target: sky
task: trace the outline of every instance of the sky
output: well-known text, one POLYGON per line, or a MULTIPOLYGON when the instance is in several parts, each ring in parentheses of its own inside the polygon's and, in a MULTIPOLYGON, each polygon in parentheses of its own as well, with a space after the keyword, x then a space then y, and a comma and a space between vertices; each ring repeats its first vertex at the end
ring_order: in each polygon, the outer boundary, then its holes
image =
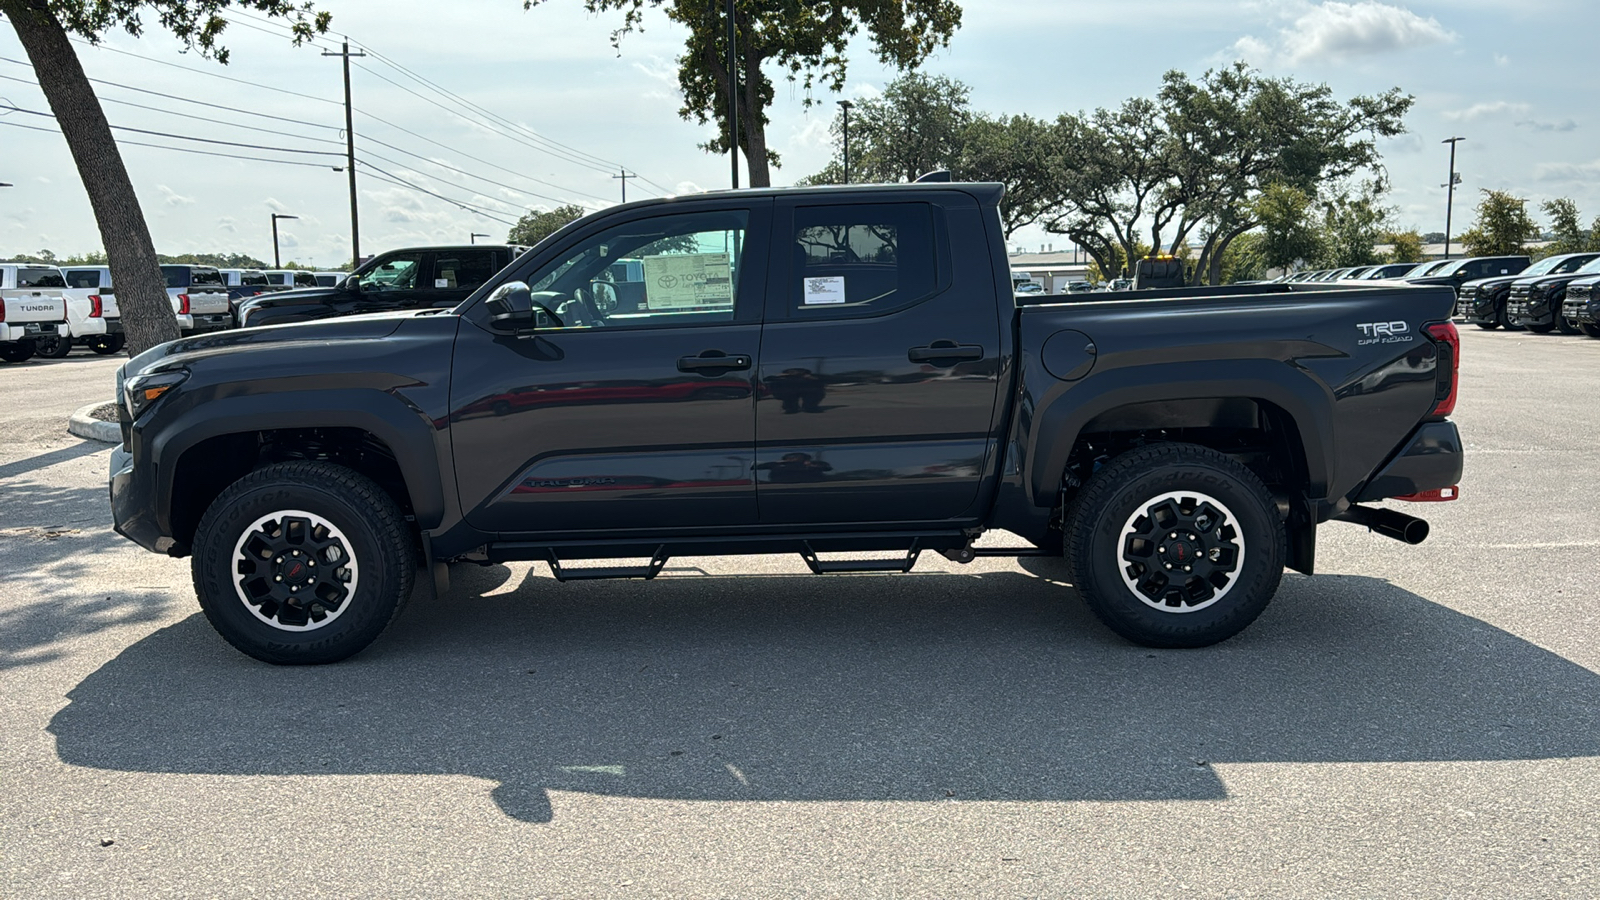
MULTIPOLYGON (((315 266, 340 265, 350 254, 349 197, 344 162, 341 61, 321 55, 344 39, 377 54, 355 60, 352 74, 357 152, 382 171, 357 168, 362 255, 408 245, 500 240, 522 211, 574 202, 594 210, 619 201, 624 182, 630 199, 727 187, 728 159, 699 150, 712 128, 680 119, 675 62, 685 35, 658 11, 647 11, 644 30, 610 46, 621 14, 586 14, 579 0, 550 0, 525 12, 519 0, 452 0, 450 4, 317 0, 334 18, 319 46, 293 47, 282 29, 236 13, 223 41, 233 54, 227 67, 187 52, 151 19, 142 38, 111 32, 100 47, 77 46, 113 126, 125 126, 118 139, 293 161, 296 165, 202 155, 124 144, 122 151, 160 253, 241 252, 272 260, 271 213, 299 216, 278 222, 282 257, 315 266), (176 135, 280 149, 264 150, 164 136, 176 135)), ((1398 87, 1417 98, 1404 135, 1381 143, 1399 226, 1443 231, 1449 149, 1441 140, 1460 135, 1455 233, 1467 227, 1480 189, 1507 190, 1535 202, 1569 196, 1590 220, 1600 215, 1600 121, 1591 113, 1600 79, 1590 60, 1590 3, 1567 0, 1420 2, 1310 2, 1302 0, 1072 2, 1068 0, 965 0, 961 30, 922 67, 967 83, 975 111, 1047 118, 1155 94, 1164 71, 1177 68, 1193 76, 1242 58, 1271 75, 1327 83, 1341 99, 1398 87)), ((6 126, 54 127, 51 118, 0 109, 0 181, 15 185, 0 190, 0 256, 49 249, 61 256, 102 249, 90 207, 60 134, 6 126)), ((853 41, 845 92, 812 95, 780 79, 767 136, 782 159, 773 183, 786 184, 823 168, 831 154, 828 130, 837 99, 874 97, 896 73, 880 65, 865 37, 853 41)), ((48 111, 25 56, 9 26, 0 26, 0 107, 48 111)), ((1063 238, 1032 227, 1013 236, 1013 246, 1063 249, 1063 238)))

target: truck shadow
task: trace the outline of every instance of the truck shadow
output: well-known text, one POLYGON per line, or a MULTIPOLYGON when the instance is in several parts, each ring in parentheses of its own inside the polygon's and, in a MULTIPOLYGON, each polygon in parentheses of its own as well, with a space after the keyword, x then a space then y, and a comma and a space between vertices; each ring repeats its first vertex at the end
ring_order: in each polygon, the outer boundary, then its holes
POLYGON ((1155 651, 1123 644, 1094 622, 1070 589, 1017 571, 880 577, 719 577, 557 585, 544 577, 508 582, 508 569, 457 572, 457 588, 443 599, 418 602, 373 649, 344 665, 301 669, 272 668, 236 655, 197 614, 134 645, 79 684, 49 726, 65 763, 110 770, 194 774, 468 774, 496 781, 493 797, 507 815, 526 821, 551 820, 550 790, 651 798, 760 801, 1224 799, 1214 763, 1516 760, 1600 755, 1600 675, 1379 579, 1291 576, 1264 618, 1234 641, 1200 651, 1155 651))

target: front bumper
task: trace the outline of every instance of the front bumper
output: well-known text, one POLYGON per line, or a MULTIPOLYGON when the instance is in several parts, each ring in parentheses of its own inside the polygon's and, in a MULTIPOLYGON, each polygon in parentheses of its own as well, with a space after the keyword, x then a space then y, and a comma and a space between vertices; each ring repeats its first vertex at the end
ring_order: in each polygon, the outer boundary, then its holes
POLYGON ((1507 317, 1512 323, 1522 325, 1540 325, 1554 322, 1554 312, 1552 300, 1547 296, 1527 296, 1525 297, 1515 297, 1507 301, 1507 317))
POLYGON ((1457 302, 1455 315, 1472 324, 1483 324, 1494 323, 1498 321, 1496 305, 1493 295, 1485 296, 1475 294, 1469 295, 1464 292, 1457 302))
POLYGON ((1564 317, 1577 323, 1591 325, 1600 323, 1600 298, 1587 294, 1574 296, 1570 293, 1563 303, 1563 313, 1564 317))
POLYGON ((1455 422, 1445 421, 1425 422, 1414 431, 1402 451, 1394 457, 1365 484, 1353 500, 1359 503, 1404 496, 1453 486, 1459 483, 1463 470, 1463 446, 1455 422))
POLYGON ((70 337, 70 328, 66 323, 36 322, 21 323, 0 325, 0 342, 14 342, 35 339, 46 336, 70 337))
POLYGON ((123 444, 112 449, 110 464, 109 491, 114 530, 148 550, 162 552, 170 542, 170 538, 164 538, 154 516, 155 505, 149 478, 136 479, 133 454, 123 444))

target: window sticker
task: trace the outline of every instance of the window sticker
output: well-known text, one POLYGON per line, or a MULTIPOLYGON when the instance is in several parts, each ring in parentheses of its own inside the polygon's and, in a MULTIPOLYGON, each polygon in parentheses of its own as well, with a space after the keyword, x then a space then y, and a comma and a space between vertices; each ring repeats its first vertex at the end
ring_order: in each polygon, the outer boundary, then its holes
POLYGON ((451 279, 447 278, 436 278, 434 284, 436 289, 446 289, 451 287, 451 279))
POLYGON ((842 304, 846 302, 845 281, 844 276, 830 276, 826 277, 805 277, 802 304, 806 306, 817 305, 842 304))
POLYGON ((651 310, 731 308, 734 304, 729 253, 671 253, 644 257, 642 261, 643 278, 646 286, 646 308, 651 310))

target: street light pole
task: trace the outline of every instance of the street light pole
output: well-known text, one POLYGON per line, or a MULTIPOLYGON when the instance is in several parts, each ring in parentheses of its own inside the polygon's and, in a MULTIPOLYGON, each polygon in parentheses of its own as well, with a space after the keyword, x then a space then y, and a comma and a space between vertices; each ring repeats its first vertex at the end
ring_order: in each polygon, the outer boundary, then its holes
POLYGON ((282 268, 279 250, 278 229, 277 224, 280 219, 297 219, 299 216, 292 215, 272 213, 271 218, 274 253, 274 268, 282 268))
POLYGON ((1459 181, 1459 177, 1456 173, 1455 166, 1456 144, 1465 138, 1457 136, 1441 141, 1450 145, 1450 167, 1449 180, 1445 186, 1447 190, 1447 219, 1445 235, 1444 259, 1450 259, 1450 245, 1453 205, 1453 195, 1455 186, 1459 181))
POLYGON ((843 182, 847 184, 851 183, 850 170, 850 155, 849 126, 850 112, 854 105, 851 100, 842 100, 837 103, 842 108, 843 122, 843 182))
POLYGON ((485 237, 490 237, 490 234, 482 233, 470 233, 469 239, 471 244, 475 245, 476 241, 476 237, 482 236, 485 237))
POLYGON ((739 146, 739 131, 737 101, 738 86, 739 82, 737 69, 735 7, 735 0, 726 0, 725 11, 727 22, 727 56, 726 63, 729 83, 728 112, 730 151, 731 184, 733 189, 738 189, 740 183, 738 158, 739 146))

